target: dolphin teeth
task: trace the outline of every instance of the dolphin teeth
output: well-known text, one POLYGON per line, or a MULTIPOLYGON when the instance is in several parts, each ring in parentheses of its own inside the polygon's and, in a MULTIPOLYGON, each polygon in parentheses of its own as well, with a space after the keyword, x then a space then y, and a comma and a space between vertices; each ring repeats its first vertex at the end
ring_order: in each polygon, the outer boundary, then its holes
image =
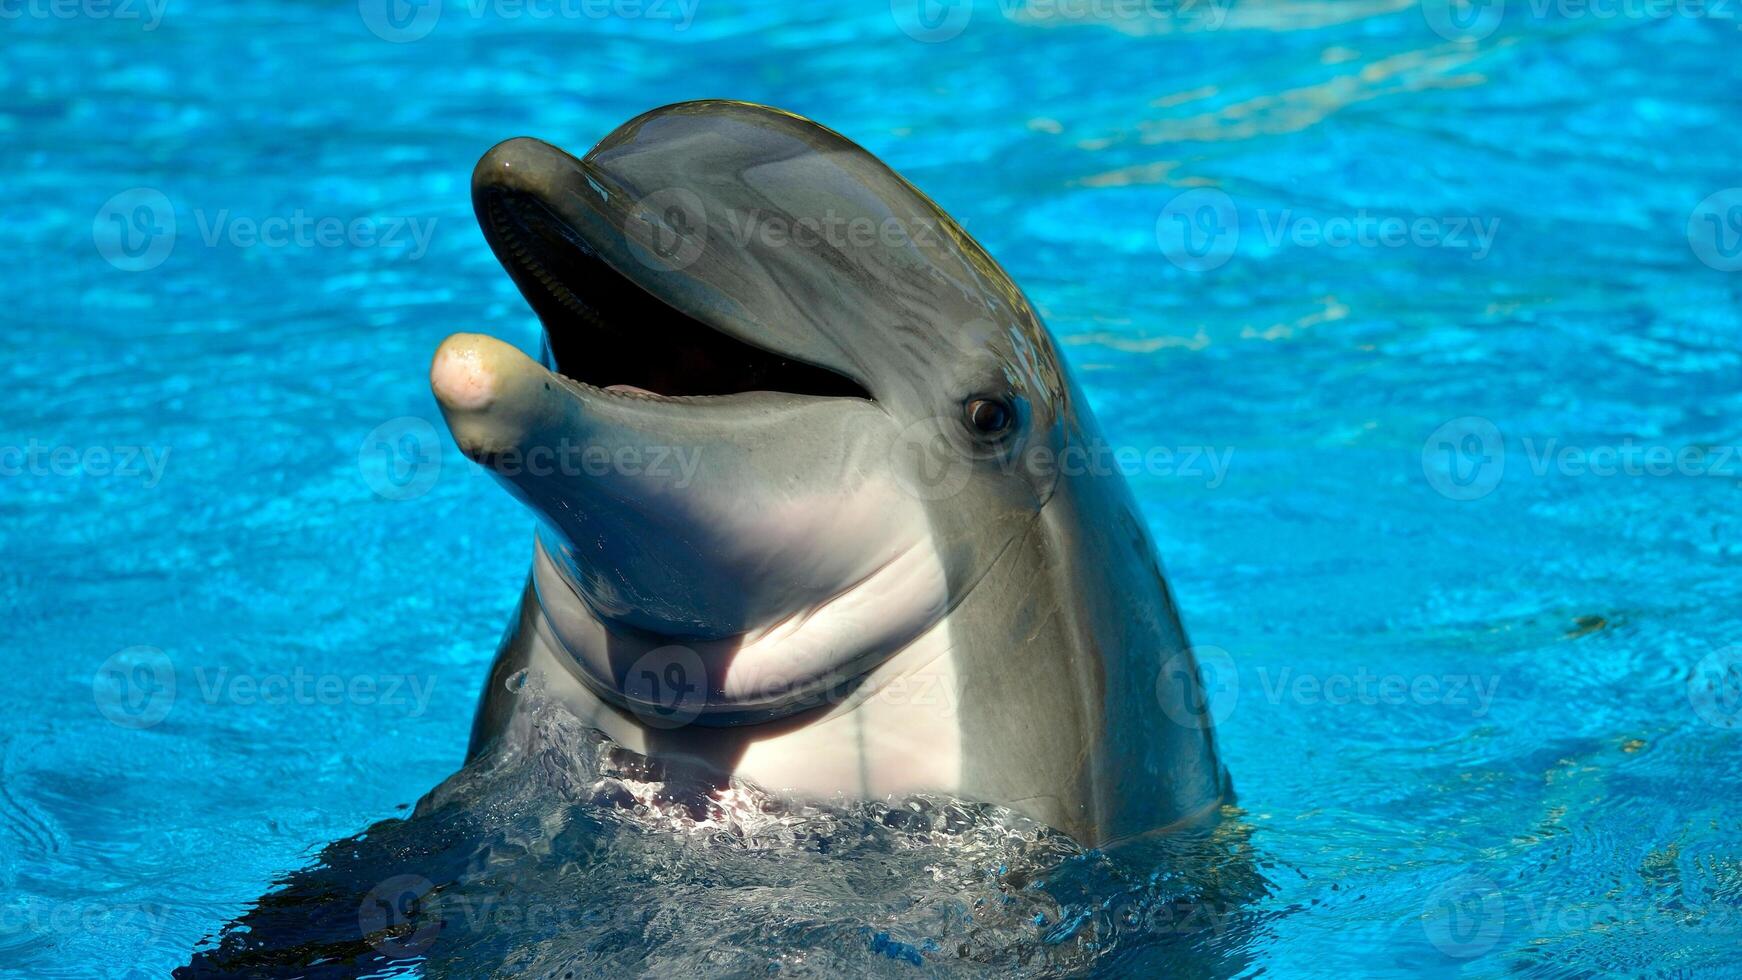
POLYGON ((563 307, 589 321, 597 320, 592 313, 567 286, 547 269, 532 252, 530 248, 513 227, 500 205, 495 205, 490 209, 512 254, 543 285, 548 288, 563 307))
POLYGON ((628 385, 615 385, 603 386, 595 385, 555 370, 557 377, 586 394, 603 395, 621 399, 656 401, 662 403, 705 403, 729 400, 745 393, 732 393, 716 395, 667 395, 628 385))

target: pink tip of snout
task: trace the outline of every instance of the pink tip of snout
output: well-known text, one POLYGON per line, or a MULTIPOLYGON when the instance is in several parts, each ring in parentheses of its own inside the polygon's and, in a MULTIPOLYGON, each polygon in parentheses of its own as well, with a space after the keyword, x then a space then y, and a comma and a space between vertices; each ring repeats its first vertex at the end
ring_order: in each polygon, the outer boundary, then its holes
POLYGON ((443 344, 432 363, 430 378, 432 387, 438 399, 449 408, 477 410, 489 406, 496 393, 495 376, 486 364, 478 347, 455 338, 443 344))

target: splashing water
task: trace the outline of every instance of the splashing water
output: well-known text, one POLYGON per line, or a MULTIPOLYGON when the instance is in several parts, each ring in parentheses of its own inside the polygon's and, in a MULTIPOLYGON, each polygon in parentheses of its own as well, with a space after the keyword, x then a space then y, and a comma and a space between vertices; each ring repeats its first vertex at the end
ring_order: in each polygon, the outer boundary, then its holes
POLYGON ((177 975, 305 976, 310 963, 336 975, 389 975, 410 967, 433 976, 585 977, 623 973, 843 976, 910 965, 949 975, 1058 975, 1101 963, 1196 974, 1229 972, 1263 923, 1248 903, 1264 893, 1233 807, 1218 828, 1097 851, 1000 808, 932 796, 832 806, 792 802, 741 783, 707 794, 584 727, 529 686, 520 694, 535 705, 519 714, 504 743, 522 747, 488 754, 429 794, 408 820, 386 822, 326 848, 314 866, 294 874, 177 975))

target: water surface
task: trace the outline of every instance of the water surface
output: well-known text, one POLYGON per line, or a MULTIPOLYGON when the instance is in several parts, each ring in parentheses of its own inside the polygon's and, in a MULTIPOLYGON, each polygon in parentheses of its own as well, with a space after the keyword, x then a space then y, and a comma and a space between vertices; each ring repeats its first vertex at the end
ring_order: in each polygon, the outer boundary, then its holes
MULTIPOLYGON (((1716 4, 1658 18, 1516 1, 1494 22, 1393 2, 1176 5, 1088 21, 1040 7, 940 8, 921 21, 882 6, 700 4, 689 18, 514 15, 514 7, 448 3, 434 20, 385 21, 366 3, 190 3, 60 18, 41 5, 2 21, 0 244, 15 260, 3 288, 0 582, 8 622, 0 657, 0 969, 31 977, 162 975, 331 842, 400 815, 457 767, 485 665, 518 595, 530 548, 530 520, 444 441, 424 370, 441 337, 465 328, 533 345, 537 328, 474 228, 466 189, 471 165, 497 139, 531 133, 579 150, 646 107, 701 96, 767 101, 818 119, 878 153, 960 219, 1022 284, 1063 342, 1111 441, 1148 455, 1132 480, 1217 693, 1212 705, 1241 806, 1216 852, 1262 881, 1229 919, 1169 920, 1176 856, 1094 855, 994 813, 885 822, 902 807, 777 815, 722 843, 711 825, 662 830, 580 792, 528 804, 525 772, 459 788, 505 805, 459 827, 433 815, 391 827, 447 827, 423 846, 450 859, 554 840, 573 861, 555 920, 471 918, 421 953, 432 964, 599 968, 931 972, 1154 969, 1334 977, 1357 973, 1722 976, 1742 942, 1742 579, 1738 575, 1742 195, 1738 25, 1716 4), (294 238, 297 218, 343 224, 339 242, 294 238)), ((487 891, 480 867, 448 869, 487 891)))

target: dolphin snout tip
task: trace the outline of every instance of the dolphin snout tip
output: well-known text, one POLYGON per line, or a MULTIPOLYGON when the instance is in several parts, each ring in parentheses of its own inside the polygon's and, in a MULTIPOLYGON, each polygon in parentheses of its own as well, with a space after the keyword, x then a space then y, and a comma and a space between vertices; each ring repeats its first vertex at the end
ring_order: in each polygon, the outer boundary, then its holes
POLYGON ((430 372, 431 387, 440 404, 447 410, 476 411, 487 409, 500 394, 500 382, 493 348, 502 346, 500 342, 482 335, 461 333, 450 336, 439 347, 432 361, 430 372))
POLYGON ((483 334, 460 333, 448 337, 435 352, 430 369, 430 385, 457 445, 465 455, 488 466, 505 452, 521 451, 547 437, 542 427, 554 423, 561 426, 563 395, 549 372, 511 344, 483 334))
POLYGON ((553 145, 532 137, 515 137, 497 144, 485 153, 474 168, 472 182, 474 195, 484 192, 530 193, 541 196, 551 191, 553 177, 573 170, 579 165, 571 156, 553 145))

